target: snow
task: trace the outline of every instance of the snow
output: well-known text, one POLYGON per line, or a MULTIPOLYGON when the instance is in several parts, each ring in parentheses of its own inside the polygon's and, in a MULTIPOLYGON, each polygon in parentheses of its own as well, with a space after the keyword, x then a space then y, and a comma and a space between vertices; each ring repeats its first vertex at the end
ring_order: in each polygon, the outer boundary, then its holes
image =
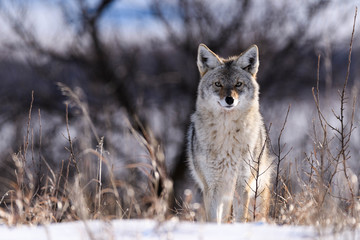
POLYGON ((232 240, 239 240, 243 239, 250 240, 267 239, 286 240, 290 239, 294 240, 321 239, 359 239, 360 233, 360 229, 339 233, 335 235, 330 234, 319 236, 315 227, 303 226, 291 226, 285 225, 281 226, 259 222, 255 223, 246 223, 226 224, 220 225, 213 223, 198 223, 171 221, 160 223, 154 220, 125 220, 101 221, 82 221, 35 226, 25 226, 9 227, 5 225, 0 225, 0 238, 4 240, 26 239, 31 240, 71 240, 104 239, 141 240, 169 239, 174 240, 186 239, 187 240, 217 240, 221 239, 232 240))

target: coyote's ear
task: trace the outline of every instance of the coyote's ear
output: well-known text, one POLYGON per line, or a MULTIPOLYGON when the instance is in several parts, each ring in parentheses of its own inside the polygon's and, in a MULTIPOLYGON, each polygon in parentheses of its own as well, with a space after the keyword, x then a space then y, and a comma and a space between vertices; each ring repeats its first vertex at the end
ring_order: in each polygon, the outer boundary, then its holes
POLYGON ((237 63, 241 68, 255 76, 258 70, 259 65, 258 48, 256 45, 252 45, 251 47, 240 55, 237 61, 237 63))
POLYGON ((221 64, 222 62, 218 56, 213 52, 204 44, 200 44, 198 48, 197 64, 201 77, 209 70, 213 69, 221 64))

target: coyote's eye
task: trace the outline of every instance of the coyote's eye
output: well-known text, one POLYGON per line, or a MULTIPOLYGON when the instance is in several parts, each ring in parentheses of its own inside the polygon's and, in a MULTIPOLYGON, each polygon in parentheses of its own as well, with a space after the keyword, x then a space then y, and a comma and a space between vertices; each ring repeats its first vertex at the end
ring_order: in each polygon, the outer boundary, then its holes
POLYGON ((220 82, 218 81, 216 82, 215 83, 216 88, 217 87, 221 87, 222 86, 220 82))
POLYGON ((244 84, 241 82, 237 82, 235 86, 236 87, 238 88, 242 86, 244 84))

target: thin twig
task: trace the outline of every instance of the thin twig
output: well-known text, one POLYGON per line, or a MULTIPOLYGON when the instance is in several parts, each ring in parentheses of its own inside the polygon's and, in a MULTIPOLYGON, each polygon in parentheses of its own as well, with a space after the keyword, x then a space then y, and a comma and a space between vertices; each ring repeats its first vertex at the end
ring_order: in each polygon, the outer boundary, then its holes
POLYGON ((353 28, 350 43, 350 45, 348 57, 348 62, 346 76, 341 94, 340 120, 341 124, 341 152, 343 167, 344 175, 347 181, 351 195, 351 201, 352 211, 354 205, 355 197, 353 188, 347 169, 347 165, 346 163, 348 159, 347 155, 346 150, 348 146, 347 144, 350 140, 352 129, 354 117, 354 107, 353 110, 352 117, 350 121, 350 125, 351 125, 349 130, 348 139, 346 139, 345 132, 346 130, 344 124, 344 106, 346 99, 346 89, 348 82, 350 72, 351 58, 352 49, 355 30, 357 14, 357 6, 355 10, 353 28))
POLYGON ((279 197, 278 190, 278 186, 280 174, 281 169, 280 168, 281 163, 286 157, 290 152, 292 149, 292 148, 283 156, 281 155, 283 151, 283 147, 281 145, 281 138, 285 128, 290 110, 291 106, 290 104, 288 107, 288 108, 283 124, 278 137, 278 150, 276 154, 274 150, 273 151, 277 158, 276 169, 275 188, 274 186, 275 194, 275 199, 273 216, 275 219, 276 213, 277 215, 277 211, 278 195, 279 197))
POLYGON ((99 213, 100 211, 101 204, 102 186, 102 167, 103 151, 104 137, 101 137, 100 141, 98 145, 98 149, 100 157, 98 157, 99 164, 98 167, 98 192, 97 190, 98 196, 98 205, 97 209, 99 213))
MULTIPOLYGON (((78 174, 80 173, 75 156, 73 147, 73 143, 71 137, 69 127, 68 110, 68 104, 66 104, 66 126, 68 138, 69 143, 70 157, 71 163, 72 161, 75 166, 75 168, 78 174)), ((68 173, 67 176, 65 177, 68 177, 68 173)))
POLYGON ((26 155, 29 143, 30 126, 31 124, 31 116, 32 110, 34 99, 34 91, 32 91, 31 96, 31 101, 28 115, 27 130, 25 139, 24 144, 24 157, 23 159, 26 163, 26 155))

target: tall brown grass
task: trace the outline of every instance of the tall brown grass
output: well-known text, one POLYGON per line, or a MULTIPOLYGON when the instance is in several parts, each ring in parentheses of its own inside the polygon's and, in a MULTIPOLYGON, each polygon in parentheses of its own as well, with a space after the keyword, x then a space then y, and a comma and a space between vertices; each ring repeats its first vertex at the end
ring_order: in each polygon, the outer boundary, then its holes
POLYGON ((68 160, 62 160, 59 169, 48 163, 41 153, 36 153, 33 147, 36 140, 40 145, 44 138, 41 134, 41 115, 39 110, 39 134, 38 139, 34 138, 32 112, 34 97, 34 92, 30 104, 26 131, 23 144, 18 152, 12 155, 12 159, 14 168, 10 170, 15 178, 6 179, 6 184, 9 188, 0 200, 0 220, 10 225, 19 224, 41 224, 66 221, 95 219, 136 218, 152 217, 162 221, 169 216, 169 204, 172 194, 172 181, 166 176, 165 161, 165 156, 161 147, 156 141, 149 129, 142 128, 140 132, 136 130, 128 123, 128 130, 137 141, 139 146, 145 153, 147 162, 129 164, 125 165, 126 170, 136 169, 144 175, 135 183, 115 176, 113 165, 107 157, 107 152, 104 146, 106 139, 97 135, 96 129, 91 120, 86 102, 82 101, 78 94, 63 84, 59 84, 61 90, 67 98, 66 104, 65 120, 66 132, 63 136, 66 142, 64 149, 68 155, 68 160), (98 144, 92 148, 81 149, 78 145, 80 141, 72 138, 69 116, 69 104, 77 106, 80 110, 86 126, 90 129, 98 144), (36 161, 36 155, 46 167, 45 171, 39 172, 39 165, 36 161), (139 184, 143 183, 144 189, 139 189, 139 184))

